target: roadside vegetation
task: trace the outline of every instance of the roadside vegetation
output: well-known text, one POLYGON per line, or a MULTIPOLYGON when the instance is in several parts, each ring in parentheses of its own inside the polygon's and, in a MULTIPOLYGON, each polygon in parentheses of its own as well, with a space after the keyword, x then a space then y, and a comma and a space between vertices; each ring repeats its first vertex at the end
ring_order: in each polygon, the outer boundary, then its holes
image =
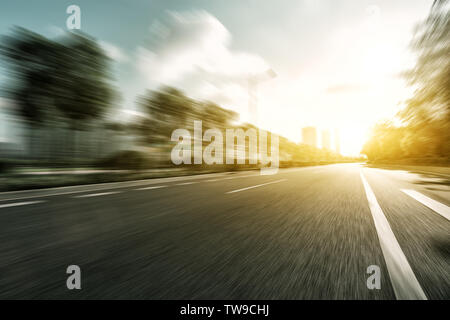
POLYGON ((404 73, 409 84, 415 89, 414 95, 405 103, 405 107, 397 115, 400 125, 392 121, 387 121, 377 124, 373 129, 371 137, 364 146, 362 152, 373 162, 396 163, 402 164, 445 165, 450 165, 450 39, 450 7, 448 1, 435 1, 426 20, 419 25, 411 42, 411 48, 417 56, 417 61, 414 68, 404 73))

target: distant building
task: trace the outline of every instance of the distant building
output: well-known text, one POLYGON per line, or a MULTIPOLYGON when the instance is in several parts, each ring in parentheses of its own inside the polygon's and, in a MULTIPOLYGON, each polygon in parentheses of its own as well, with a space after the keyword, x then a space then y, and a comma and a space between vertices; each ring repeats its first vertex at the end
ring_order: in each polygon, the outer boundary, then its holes
POLYGON ((317 147, 317 131, 315 127, 306 127, 302 128, 302 142, 308 145, 315 147, 317 147))
POLYGON ((327 150, 331 150, 331 135, 329 130, 322 130, 321 134, 322 148, 323 149, 327 150))
POLYGON ((340 154, 340 137, 339 130, 337 129, 335 129, 334 136, 334 140, 335 152, 339 154, 340 154))

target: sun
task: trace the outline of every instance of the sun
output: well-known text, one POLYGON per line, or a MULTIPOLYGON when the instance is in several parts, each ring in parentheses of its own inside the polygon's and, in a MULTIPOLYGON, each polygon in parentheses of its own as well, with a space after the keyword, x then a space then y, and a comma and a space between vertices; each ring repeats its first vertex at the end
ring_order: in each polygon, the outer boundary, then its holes
POLYGON ((354 125, 340 127, 338 130, 340 137, 340 150, 341 154, 348 156, 359 156, 361 152, 363 146, 368 137, 369 132, 370 128, 369 126, 358 125, 354 125))

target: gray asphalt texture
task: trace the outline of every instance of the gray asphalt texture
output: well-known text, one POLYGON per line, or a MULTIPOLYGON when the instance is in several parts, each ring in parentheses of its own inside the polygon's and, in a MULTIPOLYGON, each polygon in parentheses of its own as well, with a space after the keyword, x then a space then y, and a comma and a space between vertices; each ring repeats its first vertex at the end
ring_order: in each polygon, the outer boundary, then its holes
POLYGON ((450 299, 450 221, 402 192, 401 189, 413 189, 450 207, 450 192, 448 176, 367 167, 362 164, 342 164, 293 169, 281 169, 277 175, 260 176, 257 171, 142 181, 137 184, 107 184, 100 187, 84 186, 75 188, 1 194, 0 205, 30 201, 45 201, 40 203, 0 208, 0 298, 8 299, 396 299, 360 175, 362 169, 411 267, 428 299, 450 299), (66 267, 74 264, 81 267, 81 290, 68 290, 66 286, 66 267), (381 290, 369 290, 366 285, 368 265, 378 265, 381 269, 381 290), (230 191, 280 180, 286 180, 234 193, 230 191), (119 192, 95 197, 76 197, 100 192, 119 192), (136 190, 144 186, 167 186, 159 189, 136 190))

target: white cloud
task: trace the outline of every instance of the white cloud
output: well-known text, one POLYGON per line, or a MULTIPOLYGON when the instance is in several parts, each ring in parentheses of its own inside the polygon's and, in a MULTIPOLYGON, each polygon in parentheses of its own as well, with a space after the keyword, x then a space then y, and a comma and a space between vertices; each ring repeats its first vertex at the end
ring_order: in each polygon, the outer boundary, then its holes
POLYGON ((209 99, 219 103, 225 103, 227 107, 238 104, 242 105, 247 103, 247 80, 249 76, 265 72, 268 68, 266 62, 259 56, 245 52, 234 51, 230 48, 232 37, 230 33, 218 19, 204 11, 193 11, 180 13, 170 12, 163 22, 155 22, 150 28, 150 43, 148 48, 139 47, 137 52, 138 58, 137 66, 142 73, 146 77, 148 86, 154 87, 160 84, 165 84, 177 86, 183 89, 189 88, 189 94, 200 98, 209 99))
POLYGON ((128 56, 118 47, 117 46, 105 41, 99 41, 99 44, 103 49, 108 56, 110 58, 118 62, 127 62, 128 60, 128 56))

